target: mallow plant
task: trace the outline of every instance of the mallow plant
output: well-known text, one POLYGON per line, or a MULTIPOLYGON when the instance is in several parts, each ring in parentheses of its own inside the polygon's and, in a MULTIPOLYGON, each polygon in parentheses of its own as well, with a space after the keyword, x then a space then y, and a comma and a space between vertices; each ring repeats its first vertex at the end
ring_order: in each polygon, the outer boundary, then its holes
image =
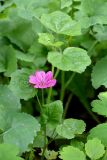
POLYGON ((29 0, 1 0, 0 3, 0 160, 76 160, 107 160, 107 104, 107 10, 107 0, 29 0))

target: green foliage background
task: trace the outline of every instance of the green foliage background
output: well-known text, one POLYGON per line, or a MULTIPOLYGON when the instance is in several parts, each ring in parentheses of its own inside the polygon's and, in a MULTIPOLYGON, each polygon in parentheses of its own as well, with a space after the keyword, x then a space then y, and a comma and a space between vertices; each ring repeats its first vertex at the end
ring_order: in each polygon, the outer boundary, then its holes
MULTIPOLYGON (((98 160, 107 160, 107 130, 107 125, 106 121, 107 113, 107 51, 107 0, 29 0, 1 0, 0 3, 0 159, 9 160, 22 160, 21 155, 25 160, 33 160, 33 158, 38 156, 40 159, 40 154, 34 155, 36 149, 44 147, 44 126, 46 126, 47 144, 52 139, 58 144, 57 151, 52 151, 48 149, 45 153, 45 159, 55 159, 59 153, 59 158, 65 160, 78 160, 98 160), (46 71, 51 70, 54 66, 54 72, 57 78, 57 84, 53 91, 51 102, 43 106, 43 110, 41 116, 39 116, 39 106, 35 96, 38 94, 40 96, 40 92, 30 86, 28 82, 29 75, 33 74, 37 70, 42 70, 46 71), (77 97, 79 101, 85 109, 86 113, 96 122, 96 126, 92 128, 89 132, 84 121, 77 119, 73 119, 70 115, 69 119, 63 119, 66 118, 67 107, 71 107, 72 102, 71 99, 73 95, 77 97), (63 144, 59 142, 65 140, 63 144)), ((46 101, 49 101, 48 90, 45 90, 45 97, 46 101)))

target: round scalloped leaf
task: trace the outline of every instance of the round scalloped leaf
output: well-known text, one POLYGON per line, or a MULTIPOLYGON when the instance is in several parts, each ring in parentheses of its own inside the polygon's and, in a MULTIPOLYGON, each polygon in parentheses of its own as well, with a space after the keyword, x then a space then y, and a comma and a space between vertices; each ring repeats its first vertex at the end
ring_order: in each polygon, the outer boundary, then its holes
POLYGON ((92 84, 95 89, 99 88, 102 84, 103 86, 107 87, 107 75, 106 77, 107 73, 107 56, 101 59, 101 60, 97 62, 93 69, 92 76, 92 84))
POLYGON ((4 131, 8 130, 9 127, 10 129, 13 117, 16 117, 14 116, 18 113, 13 109, 13 110, 9 108, 7 108, 2 105, 0 105, 0 131, 2 132, 6 132, 4 131))
POLYGON ((84 121, 75 119, 70 119, 72 118, 68 119, 67 119, 63 121, 63 123, 57 126, 56 131, 58 134, 59 135, 65 138, 70 139, 74 138, 76 136, 74 135, 81 134, 85 131, 85 129, 86 125, 85 125, 84 121))
POLYGON ((88 139, 97 138, 101 140, 101 141, 104 145, 105 146, 107 147, 107 123, 102 123, 104 124, 100 124, 90 130, 89 134, 88 139))
POLYGON ((11 79, 9 87, 13 92, 13 93, 21 99, 28 100, 30 98, 34 97, 37 91, 37 90, 30 86, 29 81, 28 83, 29 77, 30 73, 31 74, 29 70, 27 69, 20 69, 22 70, 17 70, 13 73, 11 75, 11 79))
POLYGON ((107 118, 107 92, 103 92, 98 95, 99 100, 96 100, 92 101, 91 106, 92 104, 93 109, 92 107, 92 111, 98 113, 100 115, 106 116, 107 118))
POLYGON ((72 139, 70 143, 70 145, 79 149, 83 151, 84 151, 84 148, 85 144, 81 141, 74 139, 72 139))
POLYGON ((55 101, 51 103, 44 105, 44 107, 42 109, 42 120, 44 124, 47 124, 56 125, 62 121, 63 110, 63 106, 61 101, 60 100, 56 100, 58 101, 55 101))
POLYGON ((10 45, 2 45, 2 47, 0 47, 1 48, 0 51, 0 72, 5 72, 5 76, 10 77, 11 73, 15 71, 17 67, 16 53, 15 52, 14 48, 10 45))
POLYGON ((13 111, 19 111, 21 107, 20 100, 17 96, 15 96, 13 92, 7 87, 9 86, 4 85, 0 85, 0 104, 2 105, 7 109, 11 109, 13 111))
POLYGON ((48 14, 43 14, 41 18, 41 22, 42 22, 44 26, 59 34, 62 34, 74 36, 81 35, 81 27, 79 23, 71 19, 71 17, 67 15, 67 14, 60 11, 55 11, 55 12, 48 14))
POLYGON ((70 146, 66 146, 68 147, 63 147, 63 148, 60 152, 60 156, 59 157, 63 160, 72 160, 70 159, 75 160, 86 160, 84 152, 79 150, 80 149, 70 146))
POLYGON ((0 144, 0 160, 23 160, 23 159, 17 156, 19 152, 18 148, 16 146, 8 144, 0 144))
POLYGON ((39 36, 38 42, 46 46, 53 46, 54 40, 55 40, 53 35, 48 33, 40 33, 38 34, 39 36))
POLYGON ((63 106, 61 101, 59 100, 53 102, 48 104, 47 104, 43 106, 42 113, 41 122, 43 126, 46 125, 46 130, 47 128, 46 132, 47 136, 52 137, 54 137, 56 133, 55 130, 57 125, 61 123, 62 119, 63 111, 63 106))
MULTIPOLYGON (((44 133, 41 132, 43 131, 39 132, 38 133, 37 135, 34 139, 33 144, 33 148, 37 147, 38 148, 43 148, 45 144, 44 133)), ((46 140, 48 144, 48 140, 46 138, 46 140)))
POLYGON ((63 70, 64 71, 72 71, 76 72, 81 73, 85 71, 86 67, 90 65, 91 61, 88 55, 87 54, 86 50, 80 48, 72 47, 68 47, 70 48, 66 48, 62 54, 58 52, 49 52, 48 55, 48 60, 51 64, 59 69, 63 70))
POLYGON ((17 96, 16 97, 13 93, 8 87, 9 86, 4 85, 0 85, 0 130, 4 131, 8 129, 11 125, 12 118, 15 116, 15 113, 19 112, 21 108, 20 100, 17 96))
POLYGON ((95 138, 91 140, 90 141, 89 139, 85 145, 85 149, 86 153, 88 156, 89 157, 93 160, 96 160, 102 157, 105 152, 104 147, 104 146, 105 145, 101 144, 101 140, 100 140, 96 138, 95 138))
POLYGON ((3 141, 6 143, 11 144, 15 144, 19 148, 21 153, 27 151, 28 149, 28 145, 33 143, 34 138, 37 134, 37 133, 40 129, 40 125, 36 119, 30 115, 25 113, 18 113, 14 118, 12 123, 12 127, 7 131, 3 133, 3 141))
POLYGON ((61 9, 68 7, 70 7, 72 5, 73 1, 71 0, 61 0, 61 9))
POLYGON ((22 61, 29 62, 33 62, 35 57, 35 55, 27 53, 24 53, 18 50, 16 50, 16 55, 17 59, 21 60, 22 61))
POLYGON ((55 37, 51 34, 47 33, 40 33, 38 34, 39 36, 38 42, 46 46, 61 47, 59 46, 63 45, 63 42, 59 41, 55 41, 55 37))

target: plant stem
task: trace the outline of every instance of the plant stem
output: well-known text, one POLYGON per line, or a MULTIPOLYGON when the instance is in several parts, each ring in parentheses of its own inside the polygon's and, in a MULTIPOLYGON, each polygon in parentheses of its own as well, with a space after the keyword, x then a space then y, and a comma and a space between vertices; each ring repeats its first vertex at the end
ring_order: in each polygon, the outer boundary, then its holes
POLYGON ((51 103, 50 102, 52 91, 52 86, 49 90, 48 94, 47 103, 51 103))
POLYGON ((42 110, 42 106, 39 99, 38 95, 36 94, 37 99, 40 109, 40 113, 42 110))
MULTIPOLYGON (((52 143, 58 135, 56 135, 53 139, 49 139, 51 140, 47 143, 46 144, 44 147, 42 155, 41 160, 44 160, 44 155, 46 148, 47 150, 48 145, 52 143)), ((54 132, 53 133, 54 135, 54 132)))
POLYGON ((67 101, 65 105, 64 113, 63 114, 63 118, 65 118, 68 110, 69 105, 71 101, 73 95, 71 94, 70 94, 67 101))
POLYGON ((25 160, 28 160, 29 156, 28 151, 25 156, 25 160))
MULTIPOLYGON (((49 89, 47 100, 47 103, 50 103, 50 101, 52 93, 52 87, 50 88, 49 89)), ((52 66, 52 72, 54 76, 54 66, 52 66)))
POLYGON ((60 100, 63 101, 64 97, 64 88, 65 76, 65 72, 63 71, 61 71, 61 89, 60 100))
POLYGON ((57 67, 57 69, 56 72, 54 76, 55 79, 58 75, 60 71, 57 67))
POLYGON ((29 156, 29 160, 33 160, 34 156, 34 151, 32 149, 29 156))
POLYGON ((46 137, 46 126, 45 124, 44 131, 44 146, 42 154, 41 160, 44 160, 44 156, 46 148, 47 148, 46 137))
MULTIPOLYGON (((90 107, 86 102, 82 101, 84 107, 87 111, 98 124, 101 122, 99 120, 90 109, 90 107)), ((77 74, 74 72, 66 83, 64 87, 64 92, 65 90, 69 85, 75 76, 77 74)), ((69 102, 72 97, 70 98, 69 96, 68 102, 66 104, 64 114, 64 118, 66 115, 66 113, 68 109, 69 104, 67 104, 71 102, 69 102)))
POLYGON ((44 90, 42 88, 42 105, 44 105, 44 90))
POLYGON ((52 72, 54 76, 54 66, 52 64, 52 72))
POLYGON ((62 74, 61 74, 61 96, 60 96, 60 99, 63 101, 63 98, 64 98, 64 93, 66 88, 68 87, 68 85, 71 83, 72 80, 73 80, 74 76, 77 74, 75 72, 74 73, 72 73, 71 77, 68 79, 68 81, 65 83, 65 72, 62 71, 62 74), (65 84, 64 83, 65 83, 65 84))
POLYGON ((66 83, 64 87, 65 90, 69 85, 73 79, 76 74, 74 71, 71 76, 66 83))
POLYGON ((99 120, 94 114, 91 110, 89 104, 84 101, 81 101, 84 107, 87 111, 89 114, 89 116, 90 114, 92 118, 99 124, 101 123, 99 120))
POLYGON ((90 54, 90 53, 96 45, 98 42, 98 40, 94 41, 94 42, 90 48, 89 47, 88 54, 90 54))

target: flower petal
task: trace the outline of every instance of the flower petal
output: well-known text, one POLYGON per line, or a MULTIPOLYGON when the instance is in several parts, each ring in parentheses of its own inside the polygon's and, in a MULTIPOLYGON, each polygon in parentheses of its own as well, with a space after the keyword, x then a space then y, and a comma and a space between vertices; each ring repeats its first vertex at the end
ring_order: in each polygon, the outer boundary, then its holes
POLYGON ((56 83, 56 79, 53 79, 53 73, 50 71, 49 70, 46 74, 44 71, 36 71, 35 74, 30 76, 29 79, 29 83, 34 84, 33 87, 36 88, 46 88, 53 87, 56 83))
POLYGON ((46 81, 48 81, 52 79, 53 77, 53 73, 50 71, 49 70, 46 74, 46 81))
POLYGON ((48 81, 47 85, 48 87, 52 87, 55 86, 56 82, 56 79, 55 79, 48 81))
POLYGON ((40 89, 44 88, 48 88, 47 85, 43 85, 37 84, 39 85, 34 85, 34 88, 42 88, 40 89))
POLYGON ((29 75, 29 83, 34 84, 36 84, 36 79, 35 75, 31 75, 30 77, 29 75))
POLYGON ((35 73, 36 79, 38 83, 45 80, 45 77, 46 75, 44 71, 38 71, 35 73))

